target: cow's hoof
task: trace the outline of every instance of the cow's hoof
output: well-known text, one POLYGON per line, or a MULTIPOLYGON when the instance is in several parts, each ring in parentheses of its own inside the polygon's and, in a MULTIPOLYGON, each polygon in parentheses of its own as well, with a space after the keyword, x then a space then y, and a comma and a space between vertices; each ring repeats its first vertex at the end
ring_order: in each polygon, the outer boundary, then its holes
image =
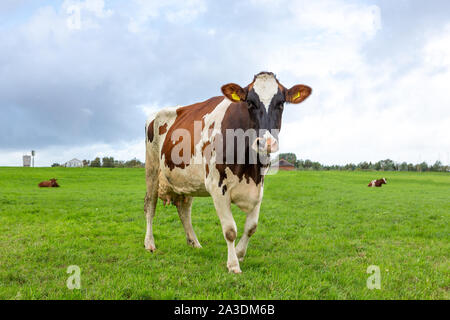
POLYGON ((150 252, 152 252, 152 253, 156 251, 156 246, 154 244, 146 242, 144 245, 145 249, 150 252))
POLYGON ((245 252, 239 251, 237 252, 236 253, 239 261, 241 262, 243 261, 245 256, 245 252))
POLYGON ((242 273, 241 269, 238 267, 234 268, 229 269, 230 274, 231 273, 238 274, 242 273))
POLYGON ((228 266, 229 273, 239 274, 243 272, 241 270, 239 266, 240 265, 235 266, 237 265, 233 266, 228 266))
POLYGON ((154 246, 149 246, 151 247, 146 247, 146 250, 152 253, 156 251, 156 247, 154 246))
POLYGON ((202 247, 198 241, 188 239, 187 242, 188 245, 194 248, 202 248, 202 247))

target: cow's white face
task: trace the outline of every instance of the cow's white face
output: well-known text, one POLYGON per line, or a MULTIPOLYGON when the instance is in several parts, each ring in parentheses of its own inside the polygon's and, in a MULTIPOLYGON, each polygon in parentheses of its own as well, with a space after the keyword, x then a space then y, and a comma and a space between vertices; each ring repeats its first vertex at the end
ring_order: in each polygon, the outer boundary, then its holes
POLYGON ((260 101, 264 106, 267 112, 269 111, 269 107, 274 97, 277 93, 279 89, 278 84, 274 76, 269 74, 263 74, 258 76, 257 75, 253 84, 253 88, 260 101))
POLYGON ((259 136, 252 145, 255 150, 261 154, 265 154, 278 151, 278 133, 281 128, 282 115, 285 102, 294 103, 300 103, 310 95, 312 90, 308 87, 303 85, 297 85, 288 90, 280 84, 273 73, 269 72, 262 72, 254 76, 253 82, 243 89, 239 85, 231 83, 223 86, 222 91, 226 97, 235 102, 246 102, 253 128, 258 131, 259 136))

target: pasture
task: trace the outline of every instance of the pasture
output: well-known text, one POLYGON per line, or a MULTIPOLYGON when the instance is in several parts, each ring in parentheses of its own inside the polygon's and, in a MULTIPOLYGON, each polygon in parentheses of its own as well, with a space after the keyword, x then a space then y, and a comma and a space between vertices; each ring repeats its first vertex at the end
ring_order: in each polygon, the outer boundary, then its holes
MULTIPOLYGON (((194 198, 192 218, 194 227, 203 249, 187 247, 183 229, 174 206, 165 207, 158 201, 154 227, 157 252, 152 254, 144 250, 145 222, 143 208, 145 192, 144 169, 44 168, 0 168, 0 299, 450 299, 450 175, 445 173, 301 171, 280 173, 266 177, 263 202, 257 231, 251 239, 245 261, 241 262, 242 274, 228 274, 226 266, 227 249, 211 198, 194 198), (81 268, 81 289, 70 290, 66 287, 67 269, 72 264, 81 268), (366 269, 372 264, 380 267, 381 289, 368 290, 366 269), (61 188, 39 189, 37 183, 55 177, 61 188), (368 181, 382 177, 388 178, 388 184, 380 188, 367 188, 368 181)), ((246 216, 234 206, 233 210, 240 238, 246 216)))

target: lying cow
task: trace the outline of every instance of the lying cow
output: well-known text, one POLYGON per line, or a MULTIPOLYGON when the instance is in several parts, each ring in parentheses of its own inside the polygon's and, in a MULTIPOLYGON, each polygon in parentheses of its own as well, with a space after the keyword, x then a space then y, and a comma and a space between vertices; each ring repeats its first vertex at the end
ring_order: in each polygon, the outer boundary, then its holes
POLYGON ((57 179, 53 178, 48 181, 44 181, 38 184, 39 187, 60 187, 57 182, 57 179))
POLYGON ((381 178, 383 179, 373 180, 368 184, 368 187, 381 187, 383 183, 384 184, 387 184, 386 178, 381 178))
POLYGON ((255 76, 252 82, 244 88, 234 83, 224 85, 221 89, 224 96, 218 96, 202 102, 187 106, 163 109, 146 122, 146 178, 147 190, 144 209, 146 213, 147 227, 145 239, 145 248, 152 252, 156 250, 152 226, 158 197, 167 204, 171 203, 175 205, 184 228, 188 244, 197 248, 201 247, 191 224, 191 209, 193 197, 211 196, 221 224, 224 237, 228 247, 227 267, 230 272, 241 273, 239 262, 244 258, 249 240, 256 230, 263 193, 264 175, 270 164, 270 153, 278 151, 278 132, 281 127, 281 119, 285 102, 297 104, 305 100, 311 93, 311 88, 304 85, 296 85, 289 89, 280 84, 273 73, 263 71, 255 76), (233 202, 247 214, 243 235, 236 247, 237 228, 230 207, 233 202))

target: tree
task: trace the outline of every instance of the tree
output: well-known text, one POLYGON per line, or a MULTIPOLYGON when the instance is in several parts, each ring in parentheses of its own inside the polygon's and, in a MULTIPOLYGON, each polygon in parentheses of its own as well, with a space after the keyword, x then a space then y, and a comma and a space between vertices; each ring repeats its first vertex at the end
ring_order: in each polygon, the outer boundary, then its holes
POLYGON ((361 169, 365 170, 369 169, 369 162, 368 164, 365 160, 364 162, 359 163, 357 167, 361 169))
POLYGON ((133 159, 125 162, 125 167, 130 168, 135 168, 144 167, 144 164, 139 160, 135 158, 133 159))
POLYGON ((406 162, 402 162, 399 166, 399 170, 402 171, 408 171, 408 164, 406 162))
POLYGON ((381 161, 379 161, 374 164, 374 168, 377 172, 378 171, 382 169, 381 161))
POLYGON ((104 167, 113 168, 114 166, 114 158, 112 157, 103 157, 102 162, 102 167, 104 167))
POLYGON ((320 170, 322 169, 322 165, 318 162, 312 162, 312 169, 315 170, 320 170))
POLYGON ((420 171, 425 172, 423 171, 428 171, 429 167, 428 169, 428 164, 425 162, 423 162, 418 165, 420 171))
POLYGON ((279 154, 279 156, 280 159, 284 159, 289 162, 293 164, 295 164, 297 160, 295 153, 283 153, 279 154))
POLYGON ((304 162, 301 158, 300 160, 297 160, 294 164, 296 168, 300 169, 304 169, 304 162))
POLYGON ((86 167, 90 165, 90 161, 88 160, 83 160, 82 162, 84 167, 86 167))
POLYGON ((90 166, 93 167, 101 167, 101 161, 99 157, 96 157, 95 159, 90 162, 90 166))
POLYGON ((356 165, 352 163, 348 163, 350 164, 346 164, 344 167, 345 170, 354 170, 356 169, 356 165))
POLYGON ((54 163, 50 166, 53 167, 59 167, 62 166, 58 163, 54 163))
POLYGON ((312 161, 308 159, 304 161, 304 165, 303 163, 304 168, 308 169, 312 167, 312 161))
POLYGON ((114 167, 117 168, 124 168, 125 166, 125 162, 123 161, 115 160, 114 163, 114 167))
POLYGON ((430 167, 431 171, 442 171, 442 164, 439 160, 437 161, 430 167))
POLYGON ((386 171, 390 171, 395 170, 395 163, 391 159, 387 159, 385 160, 381 160, 380 162, 380 166, 382 170, 386 171))

